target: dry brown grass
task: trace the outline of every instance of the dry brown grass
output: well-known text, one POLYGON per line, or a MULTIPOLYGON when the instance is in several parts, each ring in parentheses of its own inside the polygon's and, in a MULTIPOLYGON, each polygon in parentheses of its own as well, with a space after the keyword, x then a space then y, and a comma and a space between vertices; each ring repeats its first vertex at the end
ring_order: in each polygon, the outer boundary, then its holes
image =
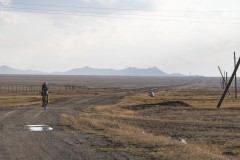
MULTIPOLYGON (((90 102, 91 106, 81 107, 80 113, 68 114, 61 114, 59 121, 59 125, 66 126, 73 129, 104 136, 111 140, 112 144, 99 149, 105 151, 122 151, 131 153, 151 159, 167 159, 171 160, 178 159, 240 159, 240 144, 239 146, 240 136, 239 131, 240 111, 238 108, 240 100, 235 100, 232 95, 227 95, 222 107, 224 109, 215 109, 222 92, 219 88, 218 79, 211 80, 199 78, 199 82, 191 83, 185 86, 170 90, 169 88, 163 91, 157 92, 155 97, 149 97, 147 93, 138 93, 124 98, 118 103, 114 105, 100 105, 95 102, 90 102), (175 106, 167 105, 166 107, 158 104, 166 101, 181 101, 191 105, 191 107, 175 106), (179 138, 186 140, 187 144, 182 143, 179 138)), ((107 82, 105 77, 92 78, 90 82, 88 77, 51 77, 47 81, 54 79, 55 83, 59 84, 66 83, 66 78, 75 81, 68 84, 88 85, 91 88, 84 88, 80 91, 70 91, 64 94, 60 92, 51 94, 50 100, 53 102, 63 98, 79 97, 84 96, 107 96, 111 97, 113 93, 118 94, 125 91, 110 87, 137 88, 155 86, 169 86, 182 84, 189 81, 188 79, 164 78, 126 78, 108 77, 107 82), (100 88, 104 86, 109 88, 100 88)), ((20 95, 1 95, 0 100, 0 106, 14 106, 40 104, 41 98, 40 94, 28 95, 17 93, 20 95)), ((36 84, 40 84, 47 77, 28 77, 27 81, 31 82, 37 78, 36 84)), ((15 79, 11 77, 7 77, 0 80, 4 81, 15 79)), ((17 77, 23 79, 25 83, 25 77, 17 77)), ((19 79, 16 79, 14 83, 18 83, 19 79)), ((131 90, 131 93, 136 92, 131 90)))
POLYGON ((6 95, 4 96, 0 96, 0 106, 14 106, 31 105, 40 104, 41 102, 41 97, 37 96, 25 95, 20 95, 8 96, 10 95, 6 96, 6 95))
MULTIPOLYGON (((1 95, 0 98, 0 106, 5 106, 3 107, 10 106, 25 106, 36 105, 40 105, 42 103, 42 99, 41 95, 32 94, 34 95, 23 93, 19 93, 21 94, 9 94, 1 95)), ((51 103, 64 98, 69 98, 76 97, 76 95, 55 94, 51 94, 49 100, 50 104, 51 103)))
MULTIPOLYGON (((218 89, 189 89, 183 88, 185 89, 179 89, 164 91, 157 92, 154 97, 149 97, 147 93, 140 93, 133 96, 127 97, 124 102, 128 104, 136 104, 153 103, 157 103, 165 101, 174 101, 178 100, 183 101, 197 108, 216 108, 218 102, 221 96, 222 92, 222 90, 218 89)), ((227 94, 223 103, 222 108, 227 107, 238 107, 240 103, 240 99, 235 99, 233 94, 233 90, 231 95, 227 94)))
MULTIPOLYGON (((221 93, 219 90, 202 90, 180 88, 176 90, 161 91, 157 93, 155 97, 149 97, 147 93, 141 93, 125 97, 117 105, 89 106, 83 112, 70 115, 65 114, 61 115, 59 125, 69 126, 73 129, 104 136, 109 138, 114 144, 100 149, 105 150, 124 151, 149 158, 164 159, 236 159, 240 158, 240 148, 236 141, 239 137, 236 126, 238 125, 240 114, 238 110, 226 109, 215 109, 221 93), (129 109, 128 106, 151 104, 155 104, 166 101, 171 101, 175 100, 183 101, 191 105, 191 107, 157 106, 153 105, 148 108, 140 109, 129 109), (182 138, 187 141, 187 145, 176 139, 182 138)), ((225 101, 223 108, 234 107, 238 106, 239 102, 229 95, 225 101)))
POLYGON ((147 131, 147 130, 137 126, 133 124, 129 123, 125 123, 122 119, 128 118, 130 121, 137 117, 133 111, 124 109, 118 106, 99 106, 95 108, 93 107, 88 111, 92 113, 69 115, 63 114, 60 119, 60 124, 62 125, 69 126, 74 129, 79 130, 85 131, 99 135, 103 135, 109 138, 113 143, 120 144, 119 146, 115 146, 115 145, 103 148, 100 150, 108 150, 123 151, 130 152, 134 154, 151 158, 178 159, 224 159, 224 156, 220 156, 221 152, 218 151, 216 147, 214 148, 205 144, 185 144, 180 141, 175 140, 168 136, 156 135, 147 131))

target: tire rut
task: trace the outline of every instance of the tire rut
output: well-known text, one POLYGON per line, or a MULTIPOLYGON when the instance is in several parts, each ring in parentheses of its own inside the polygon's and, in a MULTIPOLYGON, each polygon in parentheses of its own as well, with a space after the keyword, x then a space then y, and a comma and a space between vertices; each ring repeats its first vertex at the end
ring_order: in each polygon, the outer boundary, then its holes
MULTIPOLYGON (((47 110, 43 110, 41 107, 33 106, 20 108, 16 107, 12 108, 9 107, 0 109, 0 142, 1 140, 0 149, 0 159, 4 159, 8 160, 15 159, 56 159, 61 160, 70 159, 76 159, 83 160, 87 159, 96 160, 101 159, 108 160, 117 159, 121 160, 130 159, 139 159, 132 155, 126 153, 104 152, 97 149, 93 144, 98 143, 101 147, 101 143, 105 143, 105 140, 100 138, 96 138, 92 135, 87 135, 80 132, 71 130, 67 128, 63 128, 57 124, 59 116, 63 113, 72 113, 76 112, 76 106, 84 107, 89 100, 89 96, 88 98, 79 100, 75 99, 62 104, 60 103, 51 104, 47 110), (40 124, 44 124, 48 125, 54 129, 53 131, 31 132, 23 128, 26 125, 38 125, 40 124), (90 136, 93 141, 88 141, 90 136)), ((101 102, 101 97, 96 99, 101 102)), ((96 102, 91 98, 91 102, 96 102)), ((103 96, 102 99, 106 100, 103 96)))

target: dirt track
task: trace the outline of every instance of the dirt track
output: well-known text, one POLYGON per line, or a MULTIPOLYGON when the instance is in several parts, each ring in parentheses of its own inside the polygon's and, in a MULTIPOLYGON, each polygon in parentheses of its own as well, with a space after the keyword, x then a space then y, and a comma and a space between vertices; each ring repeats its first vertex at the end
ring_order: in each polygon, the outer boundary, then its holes
POLYGON ((109 99, 105 97, 92 97, 91 99, 87 98, 69 100, 64 102, 56 102, 55 104, 51 104, 47 110, 45 111, 39 106, 7 108, 2 108, 0 111, 0 159, 65 159, 63 160, 70 159, 143 159, 126 153, 106 152, 98 150, 99 147, 108 145, 112 142, 103 137, 96 137, 96 136, 72 130, 58 125, 58 118, 61 113, 72 113, 77 109, 78 111, 87 104, 92 104, 96 98, 101 101, 101 99, 107 103, 109 99), (33 132, 24 129, 24 125, 38 125, 40 124, 46 124, 55 129, 53 131, 33 132))
MULTIPOLYGON (((102 148, 114 145, 107 138, 74 130, 65 126, 60 126, 58 122, 59 120, 59 116, 63 113, 70 114, 72 113, 83 112, 83 109, 90 105, 101 105, 116 104, 119 99, 126 95, 126 90, 116 90, 115 88, 113 92, 110 88, 110 92, 106 96, 93 94, 87 97, 79 96, 80 98, 63 99, 50 104, 49 108, 45 111, 39 106, 8 107, 0 107, 0 159, 59 159, 84 159, 88 160, 101 159, 108 160, 116 159, 120 160, 129 159, 133 160, 146 159, 144 158, 135 156, 125 152, 107 151, 99 150, 102 148), (48 125, 54 129, 51 131, 35 132, 30 132, 23 127, 26 125, 40 125, 43 124, 48 125)), ((172 84, 171 86, 165 85, 158 87, 143 86, 139 81, 138 89, 129 90, 131 94, 152 90, 167 89, 176 87, 201 83, 201 78, 194 78, 186 81, 184 80, 180 83, 172 84)), ((169 83, 168 80, 164 80, 164 84, 169 83)), ((116 87, 114 84, 112 87, 116 87)))

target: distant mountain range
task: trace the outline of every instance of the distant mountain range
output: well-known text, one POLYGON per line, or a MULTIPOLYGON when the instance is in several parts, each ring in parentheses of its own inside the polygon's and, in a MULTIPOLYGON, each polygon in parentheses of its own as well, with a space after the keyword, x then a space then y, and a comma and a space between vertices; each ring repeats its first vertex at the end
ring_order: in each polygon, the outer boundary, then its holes
POLYGON ((33 74, 38 75, 39 73, 39 75, 43 74, 47 74, 46 73, 38 71, 30 70, 21 70, 9 67, 4 65, 5 66, 0 66, 0 74, 33 74))
POLYGON ((160 70, 156 67, 154 67, 146 69, 141 69, 133 67, 131 67, 124 69, 120 70, 108 69, 99 69, 88 67, 78 68, 74 69, 64 72, 57 72, 49 73, 31 70, 21 70, 13 68, 6 66, 0 66, 0 74, 25 74, 44 75, 87 75, 112 76, 184 76, 184 75, 177 73, 172 74, 168 74, 160 70))

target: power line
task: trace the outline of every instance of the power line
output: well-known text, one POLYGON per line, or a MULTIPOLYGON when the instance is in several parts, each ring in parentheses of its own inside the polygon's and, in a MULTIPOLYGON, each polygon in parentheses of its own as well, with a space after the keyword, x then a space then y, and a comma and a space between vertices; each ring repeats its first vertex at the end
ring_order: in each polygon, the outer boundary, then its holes
POLYGON ((203 18, 220 19, 236 19, 236 20, 240 19, 240 18, 236 18, 222 17, 208 17, 192 16, 176 16, 160 15, 152 15, 136 14, 125 14, 117 13, 101 12, 84 11, 73 11, 69 10, 65 11, 67 10, 51 9, 52 10, 48 9, 38 9, 28 8, 10 7, 0 6, 2 8, 10 9, 21 10, 32 10, 41 11, 58 12, 63 12, 80 13, 84 13, 88 14, 86 13, 95 14, 104 14, 108 15, 110 14, 114 15, 127 16, 138 16, 155 17, 163 17, 180 18, 203 18))
POLYGON ((176 18, 202 18, 219 19, 226 19, 239 20, 240 18, 221 17, 209 17, 203 16, 205 17, 197 16, 177 16, 161 15, 155 15, 133 14, 127 14, 117 13, 101 12, 85 11, 67 10, 51 9, 52 10, 48 9, 38 9, 32 8, 12 7, 0 6, 2 8, 6 9, 23 10, 27 10, 40 11, 57 12, 62 12, 79 13, 84 13, 89 14, 87 13, 94 14, 99 14, 112 15, 129 16, 138 16, 155 17, 159 17, 176 18))
POLYGON ((205 22, 204 21, 188 20, 173 20, 157 19, 138 18, 134 18, 115 16, 104 16, 98 15, 76 14, 65 13, 57 12, 43 12, 31 10, 24 10, 8 9, 1 9, 0 7, 0 10, 11 12, 13 11, 14 12, 32 13, 44 14, 48 14, 63 15, 72 15, 76 16, 93 17, 98 17, 105 18, 118 19, 135 20, 141 20, 150 21, 154 21, 171 22, 178 22, 195 23, 206 23, 221 24, 240 24, 240 23, 234 23, 220 22, 216 22, 210 21, 212 22, 208 21, 210 22, 205 21, 205 22))
POLYGON ((222 10, 190 10, 154 10, 142 9, 124 8, 120 8, 108 7, 110 8, 102 7, 98 7, 84 6, 80 6, 62 5, 58 5, 46 4, 32 3, 28 3, 10 2, 2 2, 0 1, 1 4, 16 5, 36 6, 54 7, 67 8, 73 8, 90 9, 107 10, 113 10, 130 11, 139 11, 156 12, 227 12, 240 13, 240 11, 222 10))
MULTIPOLYGON (((215 22, 192 20, 185 20, 167 19, 154 19, 138 17, 119 17, 123 15, 123 14, 114 14, 117 15, 121 15, 119 16, 111 16, 111 15, 112 13, 87 12, 75 11, 71 11, 68 13, 66 13, 70 11, 58 10, 42 9, 20 8, 12 7, 11 7, 4 7, 0 6, 0 10, 8 11, 21 12, 39 13, 42 14, 52 14, 69 15, 85 16, 94 17, 99 17, 112 18, 116 18, 132 20, 140 20, 157 21, 174 22, 186 22, 203 23, 212 23, 229 24, 240 24, 240 23, 232 22, 215 22), (109 14, 110 16, 101 16, 98 14, 109 14), (74 14, 71 13, 71 12, 76 13, 74 14), (40 11, 44 11, 45 12, 40 12, 40 11), (81 13, 79 14, 75 14, 77 13, 81 13), (86 14, 91 14, 89 15, 86 14)), ((175 16, 161 16, 164 17, 171 17, 176 18, 175 16)), ((129 14, 124 14, 124 15, 129 16, 129 14)), ((192 18, 197 18, 195 17, 189 17, 192 18)), ((240 19, 238 18, 233 18, 236 19, 240 19)))
POLYGON ((153 11, 155 10, 150 10, 134 9, 129 9, 113 8, 97 7, 81 6, 77 6, 61 5, 53 5, 47 4, 49 5, 45 4, 36 4, 36 3, 34 4, 30 3, 32 4, 26 3, 17 3, 13 2, 15 3, 5 2, 0 2, 0 3, 5 4, 20 5, 35 6, 53 7, 68 8, 75 8, 88 9, 92 9, 107 10, 116 10, 131 11, 153 11))

